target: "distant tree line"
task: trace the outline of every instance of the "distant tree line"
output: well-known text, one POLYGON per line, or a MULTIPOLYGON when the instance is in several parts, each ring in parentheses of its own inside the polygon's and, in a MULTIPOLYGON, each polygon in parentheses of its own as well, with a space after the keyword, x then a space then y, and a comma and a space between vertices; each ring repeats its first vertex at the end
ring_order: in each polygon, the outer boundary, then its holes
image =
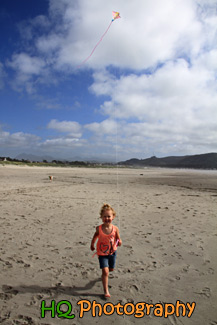
POLYGON ((45 158, 42 162, 38 161, 33 161, 26 159, 18 159, 14 158, 14 159, 10 157, 7 157, 3 156, 5 157, 0 157, 0 161, 4 161, 22 163, 30 164, 31 163, 42 164, 40 163, 52 165, 70 166, 83 166, 85 167, 90 165, 92 164, 88 163, 81 161, 72 161, 52 160, 52 162, 48 162, 45 158))
MULTIPOLYGON (((77 165, 82 166, 87 166, 88 164, 88 163, 81 161, 66 161, 56 160, 52 160, 53 165, 54 164, 61 165, 66 165, 79 166, 77 165)), ((42 161, 45 163, 47 163, 47 161, 45 160, 42 161)))
POLYGON ((10 161, 19 162, 21 161, 17 159, 13 159, 9 157, 7 157, 3 156, 5 157, 0 157, 0 161, 5 161, 3 160, 10 161))
MULTIPOLYGON (((52 162, 48 162, 48 161, 44 159, 43 162, 44 163, 48 163, 67 165, 86 165, 88 164, 82 161, 69 161, 53 160, 52 162)), ((36 163, 40 163, 40 161, 31 161, 27 159, 21 159, 21 160, 14 158, 15 159, 8 157, 7 157, 3 156, 5 157, 0 157, 0 161, 4 161, 19 162, 28 163, 32 162, 36 163)))

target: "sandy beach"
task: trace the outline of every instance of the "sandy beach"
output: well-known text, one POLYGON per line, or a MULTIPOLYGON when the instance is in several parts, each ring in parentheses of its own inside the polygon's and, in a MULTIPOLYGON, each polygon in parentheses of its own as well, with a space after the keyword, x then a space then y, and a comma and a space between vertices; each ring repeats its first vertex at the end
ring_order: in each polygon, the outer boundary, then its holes
MULTIPOLYGON (((0 218, 1 222, 0 233, 0 323, 5 325, 14 324, 43 324, 122 324, 201 325, 217 325, 217 260, 216 256, 217 236, 217 171, 207 171, 160 169, 148 168, 144 169, 104 168, 52 168, 0 166, 0 218), (123 245, 118 249, 116 269, 109 279, 111 298, 105 301, 102 294, 101 272, 97 257, 90 251, 90 243, 96 226, 100 224, 99 211, 104 202, 111 204, 118 214, 113 223, 119 227, 123 245), (70 302, 74 319, 51 317, 51 311, 45 311, 45 318, 41 318, 41 305, 44 300, 48 308, 52 300, 56 303, 63 301, 70 302), (116 305, 126 306, 122 315, 115 306, 113 315, 103 314, 92 318, 91 309, 85 312, 81 319, 81 308, 84 304, 84 300, 89 301, 92 309, 93 300, 102 306, 108 302, 106 313, 116 305), (190 309, 186 307, 186 316, 181 315, 185 307, 179 307, 180 316, 172 312, 178 302, 192 308, 192 315, 188 317, 190 309), (144 315, 135 312, 139 302, 143 303, 144 315), (165 318, 165 308, 171 315, 165 318), (160 318, 160 304, 163 309, 163 314, 160 318), (147 303, 150 309, 150 315, 148 315, 147 303), (48 179, 51 174, 54 180, 48 179)), ((66 311, 69 305, 63 304, 61 308, 66 311)))

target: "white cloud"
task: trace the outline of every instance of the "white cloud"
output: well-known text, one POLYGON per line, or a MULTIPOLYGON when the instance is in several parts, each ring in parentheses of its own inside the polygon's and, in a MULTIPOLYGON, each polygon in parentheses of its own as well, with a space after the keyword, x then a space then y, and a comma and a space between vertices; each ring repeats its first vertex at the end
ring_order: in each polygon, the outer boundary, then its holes
POLYGON ((31 94, 35 92, 35 87, 34 83, 40 78, 41 74, 44 74, 45 70, 44 69, 46 64, 43 59, 39 58, 35 56, 30 56, 29 54, 22 52, 23 53, 15 54, 13 55, 11 60, 7 62, 7 66, 15 70, 16 74, 15 78, 13 79, 11 83, 13 88, 16 90, 20 91, 24 89, 28 92, 27 93, 31 94), (37 78, 36 80, 35 82, 35 78, 37 78))
POLYGON ((113 78, 109 79, 106 73, 104 81, 101 74, 99 79, 97 73, 95 76, 95 81, 91 88, 97 95, 104 95, 106 90, 106 95, 112 99, 105 101, 101 108, 102 113, 112 117, 116 116, 122 119, 136 118, 138 120, 155 121, 169 119, 174 122, 174 119, 180 119, 181 117, 187 120, 192 117, 194 120, 202 109, 205 116, 212 112, 212 118, 214 117, 217 97, 215 80, 212 72, 201 67, 195 66, 189 66, 187 62, 181 59, 174 62, 169 62, 150 75, 144 74, 139 75, 133 74, 121 77, 115 81, 113 78))
POLYGON ((51 22, 47 17, 43 15, 40 15, 30 19, 19 22, 17 26, 22 40, 23 41, 27 44, 33 40, 40 32, 44 32, 49 30, 50 27, 51 29, 51 22))
POLYGON ((20 132, 11 133, 0 130, 0 147, 5 148, 12 147, 17 148, 15 147, 29 148, 37 144, 40 139, 39 137, 31 134, 20 132))
MULTIPOLYGON (((109 98, 102 104, 100 109, 101 113, 107 116, 108 120, 117 118, 118 124, 118 141, 123 150, 126 146, 132 151, 132 147, 137 154, 142 151, 151 153, 151 148, 154 148, 159 153, 165 154, 171 152, 187 152, 191 150, 200 152, 215 151, 217 143, 217 132, 216 128, 217 114, 216 108, 217 104, 216 80, 215 75, 212 69, 206 67, 206 62, 199 65, 195 60, 194 65, 190 64, 182 59, 173 62, 169 62, 150 74, 131 74, 115 79, 107 73, 100 72, 94 74, 94 82, 90 90, 98 96, 105 95, 109 98)), ((91 130, 96 133, 100 131, 105 134, 102 121, 100 124, 93 124, 91 130)))
MULTIPOLYGON (((29 38, 33 42, 27 46, 35 55, 25 52, 13 55, 9 65, 21 74, 20 82, 23 82, 24 76, 36 75, 40 74, 41 78, 37 81, 42 83, 44 78, 48 81, 47 74, 51 74, 58 70, 62 70, 66 73, 79 72, 76 66, 82 63, 84 59, 88 57, 110 23, 112 10, 119 10, 122 18, 114 22, 102 42, 88 61, 81 68, 91 67, 96 68, 102 68, 114 65, 120 68, 135 69, 149 69, 160 63, 182 56, 192 57, 196 58, 204 48, 214 42, 216 30, 216 17, 210 9, 216 2, 211 2, 205 5, 203 1, 195 0, 149 0, 145 1, 141 0, 129 2, 119 0, 118 5, 115 0, 107 1, 92 0, 88 2, 84 0, 75 1, 61 0, 49 0, 49 17, 38 16, 28 22, 29 30, 29 38)), ((24 32, 25 26, 20 29, 24 32)))
MULTIPOLYGON (((86 66, 101 67, 113 64, 123 68, 127 68, 142 69, 147 68, 165 60, 171 59, 182 45, 188 45, 188 52, 197 52, 201 46, 201 24, 195 15, 195 4, 193 0, 174 1, 168 0, 163 1, 155 0, 128 2, 126 6, 126 1, 120 0, 117 9, 121 12, 122 19, 114 22, 105 38, 88 62, 86 66)), ((59 50, 58 59, 59 68, 65 65, 74 66, 81 63, 91 52, 94 47, 100 39, 111 20, 111 11, 117 7, 116 1, 109 2, 94 0, 90 2, 80 0, 75 7, 75 3, 64 1, 64 6, 59 6, 58 12, 62 14, 62 20, 65 25, 67 32, 59 50)), ((52 1, 52 5, 57 5, 56 1, 52 1)))
MULTIPOLYGON (((217 50, 215 47, 214 49, 208 50, 205 52, 201 53, 201 55, 194 59, 193 62, 196 65, 202 68, 206 69, 210 71, 211 74, 212 72, 214 76, 212 77, 215 77, 215 74, 217 70, 217 50)), ((217 26, 217 21, 216 24, 217 26)))
MULTIPOLYGON (((172 59, 177 55, 196 55, 204 45, 205 37, 213 38, 215 27, 214 17, 207 17, 201 14, 197 14, 197 1, 191 0, 149 0, 145 1, 141 0, 129 2, 119 0, 118 5, 115 0, 107 1, 92 0, 88 2, 84 0, 75 1, 61 0, 50 0, 49 17, 41 16, 36 17, 29 22, 29 39, 34 39, 36 52, 40 56, 46 54, 53 69, 65 69, 74 68, 87 58, 107 28, 112 18, 111 14, 112 10, 119 10, 122 18, 114 22, 102 42, 84 67, 105 67, 112 64, 121 68, 140 69, 148 68, 166 60, 172 59), (33 33, 32 27, 41 29, 44 33, 33 33), (205 34, 203 34, 204 23, 208 26, 205 34)), ((27 30, 22 27, 21 31, 27 30)))
POLYGON ((43 67, 45 66, 45 62, 40 58, 36 57, 32 57, 29 55, 25 53, 21 53, 19 54, 14 54, 11 61, 9 62, 8 63, 9 66, 13 68, 19 73, 25 75, 39 75, 42 71, 43 67))
POLYGON ((85 128, 92 132, 100 135, 101 134, 105 135, 106 134, 115 135, 117 131, 117 122, 113 120, 105 120, 100 123, 98 123, 96 122, 85 125, 85 128))
POLYGON ((217 134, 214 127, 211 132, 206 126, 201 128, 198 126, 194 128, 184 129, 181 125, 178 129, 176 124, 175 126, 159 123, 148 123, 144 122, 132 123, 128 123, 119 121, 118 124, 117 133, 112 136, 107 136, 102 127, 100 133, 95 129, 96 135, 94 139, 95 148, 96 147, 102 148, 102 152, 107 152, 105 147, 109 148, 110 155, 113 159, 118 161, 134 157, 138 157, 142 158, 150 156, 154 154, 158 156, 164 156, 173 154, 177 155, 197 153, 212 152, 216 150, 217 138, 217 134))
POLYGON ((45 147, 52 148, 52 147, 59 148, 69 147, 73 147, 78 145, 80 146, 79 142, 78 144, 79 139, 66 138, 62 137, 61 138, 49 139, 46 140, 40 144, 41 147, 45 147))
POLYGON ((52 55, 54 51, 59 49, 60 48, 63 41, 62 37, 58 35, 54 34, 52 34, 48 36, 41 36, 36 42, 36 46, 39 51, 48 55, 48 56, 52 56, 52 55))
MULTIPOLYGON (((60 122, 54 119, 50 121, 47 126, 48 129, 53 129, 59 132, 68 133, 68 137, 69 135, 72 137, 76 138, 80 138, 82 135, 81 131, 81 127, 79 123, 72 121, 62 121, 60 122)), ((73 140, 72 138, 71 140, 73 140)))

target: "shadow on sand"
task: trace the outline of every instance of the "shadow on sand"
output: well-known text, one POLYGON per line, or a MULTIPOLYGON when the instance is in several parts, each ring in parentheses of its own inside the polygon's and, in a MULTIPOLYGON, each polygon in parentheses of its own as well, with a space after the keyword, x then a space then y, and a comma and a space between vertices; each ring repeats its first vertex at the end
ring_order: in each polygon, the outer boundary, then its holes
POLYGON ((2 289, 5 294, 13 295, 29 293, 36 294, 49 294, 53 297, 56 297, 61 294, 62 295, 66 295, 84 297, 99 297, 103 299, 104 295, 100 294, 92 293, 90 291, 94 286, 97 282, 101 281, 101 278, 98 278, 98 279, 90 281, 84 286, 83 287, 79 286, 62 286, 61 283, 51 287, 44 287, 37 285, 31 285, 25 286, 27 285, 14 286, 4 285, 3 284, 2 289))

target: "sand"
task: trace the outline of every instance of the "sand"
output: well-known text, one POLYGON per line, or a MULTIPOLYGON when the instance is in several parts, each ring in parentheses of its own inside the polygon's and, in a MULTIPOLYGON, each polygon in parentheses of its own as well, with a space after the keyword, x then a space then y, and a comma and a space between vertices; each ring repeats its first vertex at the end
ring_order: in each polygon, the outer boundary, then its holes
MULTIPOLYGON (((134 324, 213 325, 217 324, 217 260, 216 256, 217 238, 217 171, 203 171, 160 169, 149 168, 140 169, 47 168, 0 166, 1 187, 0 192, 0 218, 1 222, 0 233, 0 324, 8 324, 134 324), (96 255, 93 259, 90 244, 96 226, 100 224, 99 210, 104 202, 110 203, 118 213, 113 223, 119 227, 123 245, 118 250, 116 270, 109 277, 111 298, 105 301, 102 295, 101 273, 96 255), (92 316, 90 311, 84 313, 83 318, 79 317, 84 299, 90 301, 91 309, 94 301, 103 305, 110 302, 110 309, 119 303, 123 306, 128 304, 123 315, 118 315, 116 306, 113 315, 92 316), (45 318, 41 318, 41 303, 43 299, 48 307, 53 299, 57 305, 61 301, 70 301, 75 319, 52 318, 50 310, 45 312, 45 318), (166 308, 168 302, 176 306, 177 301, 184 304, 196 302, 196 305, 190 318, 183 314, 184 307, 179 308, 180 316, 171 315, 167 319, 156 314, 162 312, 158 304, 166 308), (150 309, 150 315, 144 314, 142 318, 135 317, 138 301, 154 305, 150 309), (49 175, 53 175, 53 181, 49 180, 49 175)), ((69 307, 65 304, 61 306, 65 311, 69 307)), ((172 306, 166 309, 172 313, 172 306)), ((108 304, 104 312, 110 310, 108 304)))

